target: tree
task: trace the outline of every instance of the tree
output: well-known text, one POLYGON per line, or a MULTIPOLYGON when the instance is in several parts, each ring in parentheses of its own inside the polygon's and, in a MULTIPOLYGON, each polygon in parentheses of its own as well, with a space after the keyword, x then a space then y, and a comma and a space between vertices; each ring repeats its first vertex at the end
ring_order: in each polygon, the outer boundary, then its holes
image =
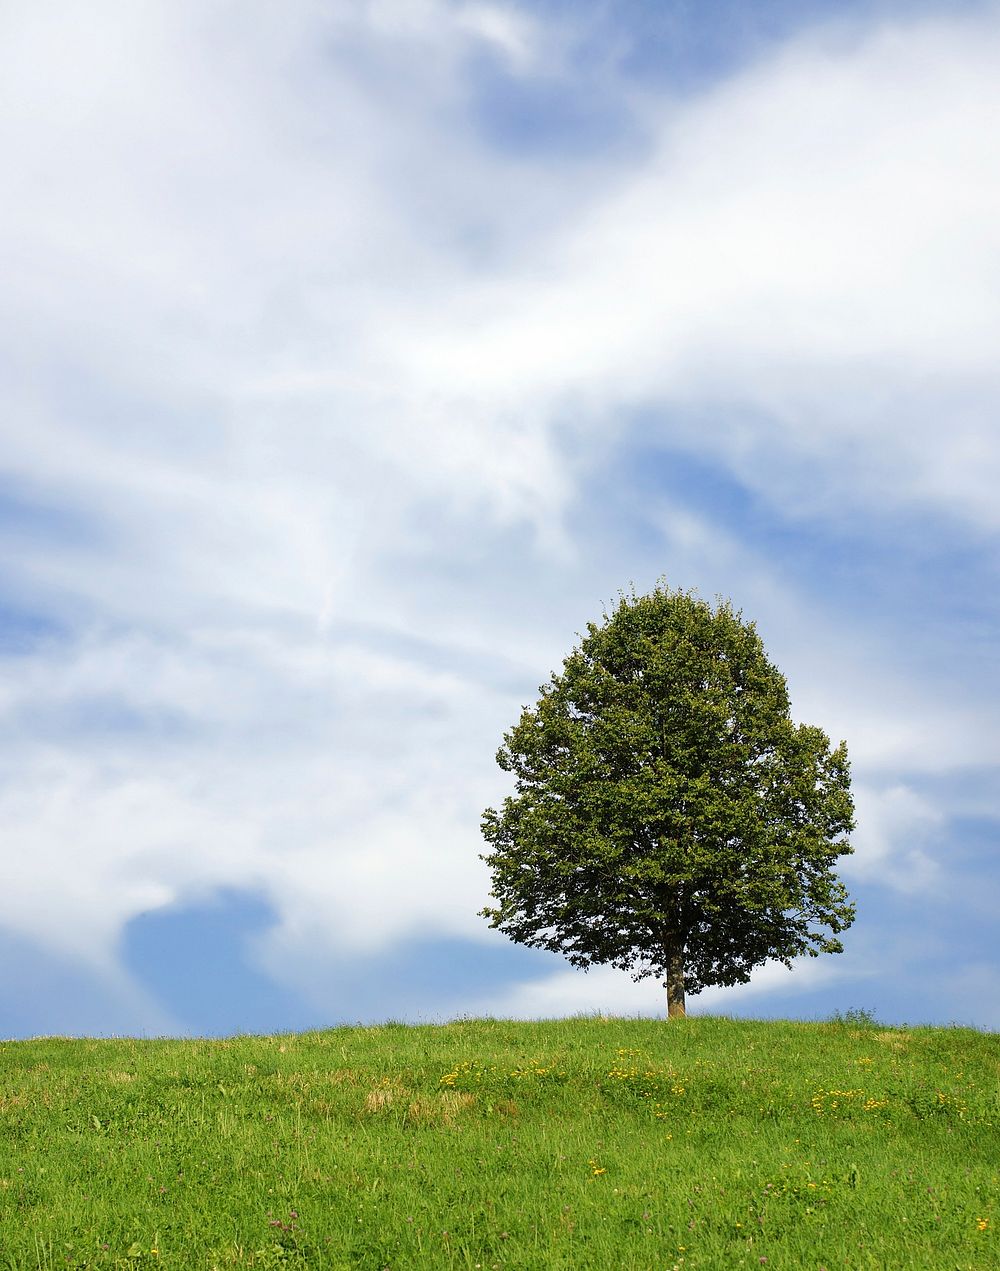
POLYGON ((851 925, 855 911, 832 869, 837 858, 853 850, 844 837, 854 826, 846 743, 833 748, 821 728, 792 723, 785 678, 768 659, 757 630, 725 601, 714 608, 691 592, 669 590, 661 581, 651 595, 626 595, 601 625, 588 624, 587 635, 540 690, 540 698, 505 735, 496 762, 516 778, 516 793, 482 815, 495 904, 481 914, 516 942, 563 953, 574 965, 609 964, 632 972, 634 979, 663 975, 670 1017, 685 1015, 685 993, 748 981, 752 970, 771 958, 789 965, 794 956, 843 951, 837 935, 851 925))

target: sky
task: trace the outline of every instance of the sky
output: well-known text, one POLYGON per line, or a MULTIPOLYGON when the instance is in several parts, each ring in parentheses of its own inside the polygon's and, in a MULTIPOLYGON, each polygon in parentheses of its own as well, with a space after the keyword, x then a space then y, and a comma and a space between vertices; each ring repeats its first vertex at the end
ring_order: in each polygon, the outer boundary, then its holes
POLYGON ((926 0, 622 0, 158 0, 6 1, 0 10, 0 605, 0 1035, 220 1035, 471 1015, 663 1014, 660 985, 511 944, 477 915, 490 896, 479 817, 512 789, 494 760, 504 732, 621 590, 667 584, 733 600, 788 679, 794 717, 849 743, 859 824, 840 870, 858 909, 842 955, 762 967, 744 987, 705 990, 690 1011, 809 1019, 862 1009, 885 1021, 1000 1027, 1000 498, 1000 5, 926 0))

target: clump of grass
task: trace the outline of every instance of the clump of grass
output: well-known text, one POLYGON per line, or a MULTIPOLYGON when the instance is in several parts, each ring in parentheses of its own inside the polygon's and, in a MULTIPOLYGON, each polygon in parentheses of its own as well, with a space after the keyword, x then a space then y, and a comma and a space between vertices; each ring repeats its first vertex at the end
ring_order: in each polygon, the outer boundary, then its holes
POLYGON ((848 1008, 844 1013, 836 1011, 830 1021, 854 1028, 879 1028, 879 1023, 873 1012, 865 1008, 848 1008))
POLYGON ((10 1271, 265 1268, 631 1268, 899 1269, 988 1268, 999 1266, 1000 1058, 996 1036, 965 1029, 888 1029, 867 1015, 853 1013, 825 1024, 759 1023, 700 1017, 670 1022, 599 1017, 538 1023, 465 1020, 437 1027, 386 1026, 212 1042, 43 1040, 0 1044, 0 1267, 10 1271))

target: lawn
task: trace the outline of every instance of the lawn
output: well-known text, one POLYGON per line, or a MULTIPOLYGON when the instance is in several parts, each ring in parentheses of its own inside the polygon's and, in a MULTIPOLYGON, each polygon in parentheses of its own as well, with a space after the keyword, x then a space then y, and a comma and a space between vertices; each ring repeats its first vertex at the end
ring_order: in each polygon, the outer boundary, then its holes
POLYGON ((592 1017, 536 1023, 470 1020, 435 1026, 394 1025, 212 1041, 46 1039, 0 1043, 0 1268, 176 1268, 518 1268, 842 1270, 866 1268, 988 1271, 1000 1267, 1000 1037, 960 1028, 884 1028, 863 1018, 828 1023, 750 1022, 708 1017, 671 1021, 592 1017))

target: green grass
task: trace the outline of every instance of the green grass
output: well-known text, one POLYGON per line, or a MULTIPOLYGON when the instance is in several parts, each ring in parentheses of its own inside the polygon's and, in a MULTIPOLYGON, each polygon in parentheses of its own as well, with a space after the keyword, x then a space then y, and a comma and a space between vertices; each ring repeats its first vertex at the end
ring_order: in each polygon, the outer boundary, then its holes
POLYGON ((0 1267, 5 1268, 418 1268, 757 1268, 775 1270, 1000 1268, 1000 1048, 997 1036, 964 1029, 884 1029, 863 1019, 816 1024, 692 1018, 682 1022, 589 1018, 543 1023, 468 1021, 420 1028, 397 1025, 220 1041, 38 1040, 0 1044, 0 1267))

